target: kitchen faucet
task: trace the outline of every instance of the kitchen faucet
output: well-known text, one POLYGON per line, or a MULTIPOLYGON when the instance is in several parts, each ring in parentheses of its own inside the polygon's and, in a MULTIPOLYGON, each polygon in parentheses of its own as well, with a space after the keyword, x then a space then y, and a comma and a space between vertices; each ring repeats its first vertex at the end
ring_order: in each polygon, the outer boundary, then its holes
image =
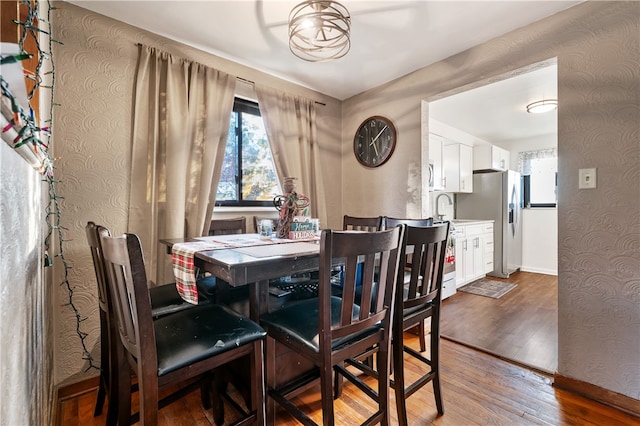
POLYGON ((440 213, 439 210, 439 201, 440 197, 444 196, 448 199, 448 204, 451 205, 453 204, 451 197, 446 193, 440 193, 436 198, 436 216, 440 219, 438 220, 442 221, 445 215, 440 213))

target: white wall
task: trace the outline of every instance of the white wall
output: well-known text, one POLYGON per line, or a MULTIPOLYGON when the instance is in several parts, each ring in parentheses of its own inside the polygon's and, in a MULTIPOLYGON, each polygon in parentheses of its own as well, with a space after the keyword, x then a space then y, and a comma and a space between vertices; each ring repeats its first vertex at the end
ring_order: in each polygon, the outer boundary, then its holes
MULTIPOLYGON (((532 208, 523 210, 523 264, 521 269, 525 271, 554 275, 558 274, 558 217, 556 208, 549 209, 532 208)), ((557 134, 547 134, 524 139, 505 142, 497 145, 510 151, 510 169, 518 171, 518 157, 520 152, 552 148, 557 148, 557 134)))
POLYGON ((26 161, 4 142, 0 140, 0 336, 0 425, 39 425, 50 424, 52 365, 52 354, 49 311, 48 306, 50 299, 49 287, 45 285, 42 270, 42 256, 44 208, 42 203, 41 176, 26 161))
POLYGON ((558 238, 557 240, 558 229, 557 210, 554 208, 537 208, 535 209, 523 209, 522 215, 523 225, 523 257, 521 270, 526 271, 553 275, 557 275, 558 271, 558 238))

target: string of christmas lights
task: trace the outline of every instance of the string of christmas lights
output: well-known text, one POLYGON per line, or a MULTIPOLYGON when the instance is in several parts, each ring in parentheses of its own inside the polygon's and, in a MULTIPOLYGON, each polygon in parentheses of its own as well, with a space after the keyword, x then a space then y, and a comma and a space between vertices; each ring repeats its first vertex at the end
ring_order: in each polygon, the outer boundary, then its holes
POLYGON ((51 12, 59 8, 51 6, 50 0, 46 3, 47 14, 45 18, 39 15, 40 5, 38 0, 20 0, 25 7, 27 14, 23 21, 13 21, 22 28, 19 44, 20 54, 3 56, 0 60, 3 65, 33 57, 24 48, 27 38, 33 39, 36 45, 38 62, 34 72, 25 72, 25 76, 35 83, 27 95, 30 106, 34 94, 40 89, 50 90, 49 117, 45 122, 49 126, 40 128, 36 126, 33 108, 27 113, 12 93, 6 80, 0 74, 0 81, 2 89, 2 137, 28 161, 35 168, 41 172, 48 187, 49 201, 45 209, 45 218, 47 225, 47 234, 44 240, 44 267, 53 266, 53 260, 50 255, 54 239, 57 241, 55 258, 59 260, 63 267, 63 277, 60 283, 67 290, 68 300, 64 305, 71 309, 76 319, 76 332, 80 340, 83 353, 82 358, 89 363, 87 369, 99 369, 86 345, 88 334, 82 330, 82 323, 88 319, 81 314, 74 302, 74 288, 69 281, 69 271, 73 268, 64 256, 64 243, 71 240, 64 238, 64 232, 69 230, 61 225, 62 209, 60 202, 65 198, 57 194, 56 185, 59 181, 54 178, 54 160, 49 153, 53 112, 53 108, 60 105, 54 102, 55 73, 53 55, 53 43, 63 44, 53 38, 51 32, 51 12), (48 42, 47 51, 43 50, 39 41, 40 33, 47 35, 48 42), (43 76, 47 76, 51 83, 47 85, 43 85, 43 76), (48 32, 40 27, 46 23, 48 27, 48 32), (49 68, 44 72, 45 60, 49 68))

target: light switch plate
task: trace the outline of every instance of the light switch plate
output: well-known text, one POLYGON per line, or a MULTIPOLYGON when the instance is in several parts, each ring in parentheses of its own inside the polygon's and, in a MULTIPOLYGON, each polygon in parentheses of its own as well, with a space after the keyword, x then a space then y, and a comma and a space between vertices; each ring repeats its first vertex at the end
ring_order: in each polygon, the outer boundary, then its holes
POLYGON ((579 169, 579 189, 592 189, 596 188, 597 184, 596 168, 586 168, 584 169, 579 169))

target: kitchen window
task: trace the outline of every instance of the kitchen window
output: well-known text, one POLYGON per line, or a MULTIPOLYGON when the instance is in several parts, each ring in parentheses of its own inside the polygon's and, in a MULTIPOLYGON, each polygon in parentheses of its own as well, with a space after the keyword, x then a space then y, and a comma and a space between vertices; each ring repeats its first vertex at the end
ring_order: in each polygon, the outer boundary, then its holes
POLYGON ((273 198, 281 192, 271 151, 263 121, 257 103, 236 97, 230 121, 229 132, 224 157, 221 176, 218 184, 215 205, 220 206, 248 207, 253 206, 273 206, 273 198))
POLYGON ((553 148, 541 150, 522 152, 519 153, 519 169, 523 179, 523 203, 525 208, 550 207, 556 207, 557 203, 557 150, 553 148))

